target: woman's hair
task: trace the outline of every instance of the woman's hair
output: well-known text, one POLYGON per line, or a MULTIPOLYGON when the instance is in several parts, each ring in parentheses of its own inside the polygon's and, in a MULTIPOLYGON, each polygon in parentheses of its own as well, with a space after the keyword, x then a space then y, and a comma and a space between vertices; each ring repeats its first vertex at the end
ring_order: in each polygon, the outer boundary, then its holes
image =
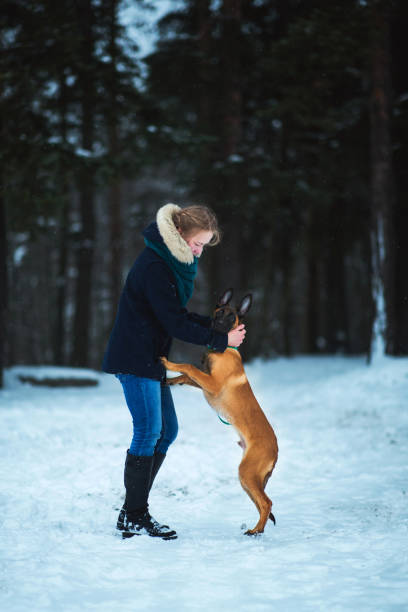
POLYGON ((213 235, 207 246, 213 246, 219 243, 221 239, 221 233, 215 213, 208 207, 203 205, 191 205, 173 213, 172 218, 176 227, 181 230, 183 237, 188 239, 196 233, 202 230, 212 232, 213 235))

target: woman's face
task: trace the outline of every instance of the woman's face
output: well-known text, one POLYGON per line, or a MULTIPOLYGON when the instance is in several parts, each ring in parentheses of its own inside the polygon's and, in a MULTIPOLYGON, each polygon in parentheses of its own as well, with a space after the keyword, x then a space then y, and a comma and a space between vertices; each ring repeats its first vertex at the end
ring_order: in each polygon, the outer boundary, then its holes
POLYGON ((192 236, 187 239, 183 237, 189 246, 194 256, 199 257, 201 256, 204 246, 209 243, 213 235, 212 231, 203 230, 199 230, 198 232, 193 234, 192 236))

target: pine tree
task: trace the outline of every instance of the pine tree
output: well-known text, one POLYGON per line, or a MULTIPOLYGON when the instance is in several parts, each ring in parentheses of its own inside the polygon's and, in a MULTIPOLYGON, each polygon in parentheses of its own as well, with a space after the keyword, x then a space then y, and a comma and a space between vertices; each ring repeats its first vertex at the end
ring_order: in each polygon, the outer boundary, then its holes
POLYGON ((395 200, 391 136, 391 121, 390 117, 391 101, 391 68, 389 43, 390 31, 390 1, 372 0, 368 8, 370 12, 372 37, 371 63, 372 69, 370 117, 371 137, 371 180, 372 226, 373 280, 373 298, 375 306, 375 316, 373 324, 373 345, 372 352, 395 354, 397 342, 396 337, 395 302, 394 212, 395 200))

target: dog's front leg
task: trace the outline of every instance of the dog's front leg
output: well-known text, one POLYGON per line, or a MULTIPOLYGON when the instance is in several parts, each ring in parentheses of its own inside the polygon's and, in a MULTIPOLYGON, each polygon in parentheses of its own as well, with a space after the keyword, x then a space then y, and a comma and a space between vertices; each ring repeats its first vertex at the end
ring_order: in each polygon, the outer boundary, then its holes
POLYGON ((200 388, 198 384, 197 384, 193 381, 185 374, 182 374, 179 376, 167 379, 166 384, 169 386, 186 384, 197 388, 200 388))
POLYGON ((218 390, 218 386, 211 375, 206 374, 191 364, 176 364, 167 360, 164 356, 160 358, 165 367, 169 370, 179 372, 186 375, 201 388, 205 391, 212 394, 217 394, 218 390))

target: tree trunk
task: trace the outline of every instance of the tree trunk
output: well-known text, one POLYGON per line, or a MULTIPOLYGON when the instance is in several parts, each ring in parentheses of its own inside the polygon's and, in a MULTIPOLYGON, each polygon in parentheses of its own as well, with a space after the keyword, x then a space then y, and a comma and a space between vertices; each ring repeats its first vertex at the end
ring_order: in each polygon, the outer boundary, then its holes
MULTIPOLYGON (((108 204, 110 224, 110 282, 112 311, 110 328, 112 327, 121 290, 122 235, 121 228, 121 186, 117 171, 114 168, 108 190, 108 204)), ((115 165, 120 153, 119 149, 118 126, 117 118, 118 114, 117 103, 118 88, 117 83, 117 14, 118 4, 117 0, 111 0, 109 4, 110 39, 109 38, 108 52, 110 56, 110 63, 108 83, 110 104, 107 118, 109 149, 110 158, 115 165)))
MULTIPOLYGON (((212 15, 210 7, 210 0, 196 0, 195 4, 197 19, 196 27, 197 37, 197 47, 199 60, 198 65, 198 85, 199 89, 198 110, 198 123, 200 131, 205 137, 198 150, 199 160, 197 178, 192 194, 193 198, 211 206, 213 201, 216 201, 216 191, 213 173, 214 153, 213 147, 209 142, 213 127, 212 122, 212 94, 214 84, 212 80, 212 15)), ((208 313, 212 311, 221 291, 219 277, 219 250, 210 249, 207 253, 203 263, 205 271, 208 290, 206 298, 208 313)))
POLYGON ((318 308, 319 298, 318 275, 316 257, 313 249, 309 248, 307 255, 307 285, 306 338, 306 353, 316 353, 318 350, 317 344, 318 332, 318 308))
POLYGON ((224 85, 224 126, 222 154, 224 159, 230 158, 230 156, 238 153, 238 149, 242 136, 242 108, 241 71, 240 59, 241 51, 240 47, 242 14, 241 11, 241 0, 224 0, 223 5, 223 53, 224 65, 223 69, 224 85))
POLYGON ((318 250, 317 246, 318 239, 316 235, 315 220, 315 213, 311 206, 307 212, 307 221, 305 229, 306 235, 306 301, 305 324, 305 335, 304 340, 306 353, 314 353, 318 352, 318 346, 317 342, 318 336, 319 300, 318 256, 318 250))
POLYGON ((397 305, 396 309, 397 327, 398 331, 397 336, 397 355, 408 355, 408 275, 406 270, 408 259, 408 243, 407 239, 408 219, 408 191, 402 189, 399 196, 399 200, 396 213, 397 243, 397 249, 398 257, 396 257, 395 275, 396 275, 395 283, 397 295, 396 300, 397 305))
POLYGON ((78 246, 77 267, 77 278, 75 298, 74 340, 71 364, 84 367, 89 365, 89 345, 91 318, 91 299, 92 277, 95 231, 94 202, 94 172, 92 156, 94 137, 95 90, 94 85, 95 74, 94 57, 93 14, 91 0, 84 0, 78 3, 80 10, 78 14, 79 26, 79 35, 81 39, 81 69, 79 75, 79 83, 81 99, 81 134, 82 148, 89 153, 90 157, 83 160, 80 168, 78 185, 79 193, 79 209, 81 224, 80 242, 78 246))
POLYGON ((376 354, 396 354, 395 313, 394 262, 393 242, 394 236, 393 218, 394 198, 392 160, 392 148, 390 126, 390 101, 391 79, 389 45, 390 19, 388 2, 383 1, 372 4, 372 25, 373 35, 372 58, 372 75, 370 109, 371 153, 371 188, 372 222, 371 236, 373 260, 373 297, 376 312, 373 323, 370 356, 376 354))
POLYGON ((292 295, 291 281, 292 277, 292 256, 290 250, 290 246, 288 243, 288 248, 283 252, 282 267, 282 272, 283 278, 282 287, 281 302, 280 315, 282 330, 282 346, 283 354, 287 357, 292 356, 291 337, 291 331, 293 326, 292 305, 293 300, 292 295))
MULTIPOLYGON (((59 233, 58 258, 57 294, 56 303, 56 316, 54 336, 54 361, 56 365, 64 365, 65 327, 65 318, 64 314, 66 303, 67 258, 68 246, 69 202, 69 183, 65 166, 64 155, 60 159, 59 178, 61 190, 61 203, 59 233)), ((65 73, 63 69, 60 77, 58 107, 59 105, 60 127, 61 142, 65 146, 67 139, 67 109, 66 90, 65 73)))
MULTIPOLYGON (((211 89, 212 85, 211 78, 211 19, 210 0, 197 0, 197 13, 198 17, 197 30, 197 39, 199 55, 199 86, 200 90, 199 103, 199 124, 205 133, 210 133, 211 117, 211 89)), ((211 159, 209 146, 206 143, 200 150, 201 161, 207 169, 211 159)))
POLYGON ((327 353, 333 353, 340 351, 347 353, 349 352, 349 345, 346 296, 345 274, 344 265, 346 254, 343 223, 343 211, 344 203, 340 200, 333 206, 332 213, 333 219, 337 220, 336 226, 332 225, 332 234, 330 242, 328 245, 325 266, 327 294, 326 305, 326 329, 327 353))
POLYGON ((220 146, 220 153, 224 166, 222 191, 218 195, 226 204, 222 221, 228 228, 228 233, 224 237, 222 270, 224 287, 233 286, 237 291, 241 291, 241 258, 246 256, 240 247, 242 243, 241 233, 245 217, 240 205, 242 196, 243 166, 239 157, 242 132, 241 50, 241 0, 224 0, 222 7, 223 30, 222 39, 222 66, 223 88, 222 115, 222 130, 220 146))
POLYGON ((3 193, 3 186, 0 184, 0 388, 2 388, 4 383, 3 378, 3 373, 5 365, 6 331, 8 285, 7 278, 7 239, 6 220, 5 205, 3 193))
MULTIPOLYGON (((279 316, 282 330, 282 350, 284 355, 288 357, 292 354, 291 343, 291 332, 293 325, 293 312, 292 284, 293 262, 292 241, 287 239, 288 234, 293 236, 293 230, 286 221, 281 227, 280 236, 279 261, 282 274, 281 303, 279 316)), ((288 155, 290 128, 290 120, 285 116, 282 123, 280 138, 280 155, 279 166, 282 173, 290 171, 290 165, 288 159, 288 155)), ((281 6, 282 2, 279 6, 280 22, 282 28, 285 29, 287 25, 287 13, 288 7, 281 6)), ((292 205, 291 197, 284 197, 280 203, 279 208, 286 211, 291 211, 292 205)), ((273 229, 271 226, 271 233, 273 229)))

